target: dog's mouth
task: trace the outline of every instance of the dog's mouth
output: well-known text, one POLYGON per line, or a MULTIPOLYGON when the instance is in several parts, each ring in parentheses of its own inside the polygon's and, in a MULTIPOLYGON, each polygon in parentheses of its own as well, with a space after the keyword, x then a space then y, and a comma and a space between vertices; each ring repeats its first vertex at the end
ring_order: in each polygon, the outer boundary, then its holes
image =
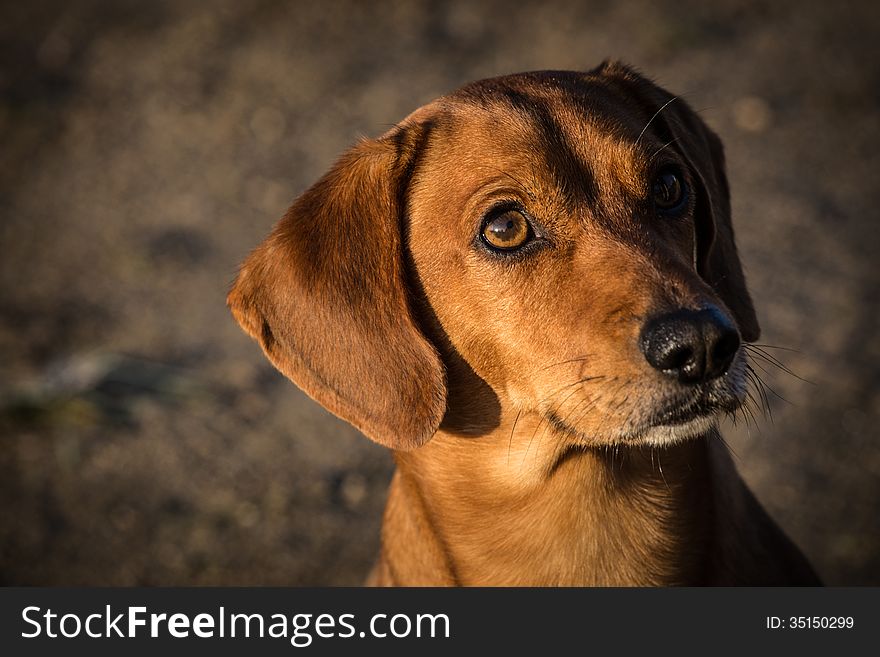
POLYGON ((743 395, 734 390, 709 388, 704 390, 698 390, 684 398, 672 399, 651 414, 638 430, 630 432, 631 437, 652 445, 666 445, 704 435, 716 425, 720 416, 726 413, 734 413, 744 402, 743 395))
POLYGON ((656 446, 664 446, 705 435, 716 425, 721 415, 735 412, 744 403, 745 391, 738 386, 730 387, 712 384, 668 397, 658 403, 656 407, 628 426, 621 427, 619 431, 602 436, 592 435, 571 425, 553 412, 546 417, 550 424, 588 444, 604 443, 608 442, 622 444, 646 444, 656 446))
MULTIPOLYGON (((723 414, 735 414, 747 400, 747 383, 744 359, 737 359, 728 372, 721 377, 694 386, 662 385, 655 387, 654 383, 644 388, 635 386, 622 393, 623 403, 616 401, 613 395, 604 405, 604 411, 625 417, 622 422, 615 422, 609 418, 583 422, 585 417, 571 419, 571 413, 561 415, 551 411, 543 416, 548 424, 572 437, 580 444, 591 446, 614 444, 664 446, 706 435, 716 426, 723 414)), ((593 401, 588 407, 597 405, 593 401)))

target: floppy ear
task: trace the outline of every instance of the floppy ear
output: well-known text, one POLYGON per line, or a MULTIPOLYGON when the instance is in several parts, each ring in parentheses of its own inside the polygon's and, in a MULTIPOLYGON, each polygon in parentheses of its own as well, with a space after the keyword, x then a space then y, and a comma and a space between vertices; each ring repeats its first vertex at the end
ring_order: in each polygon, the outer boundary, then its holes
POLYGON ((623 83, 623 91, 636 98, 650 118, 645 128, 659 129, 662 138, 686 160, 697 181, 696 233, 694 263, 699 274, 713 289, 733 314, 745 341, 756 341, 760 335, 760 328, 746 284, 735 242, 731 216, 729 187, 726 175, 723 147, 720 140, 688 105, 683 99, 671 95, 627 65, 613 61, 605 61, 590 73, 603 76, 611 84, 623 83))
POLYGON ((409 306, 403 254, 403 189, 422 139, 416 126, 394 130, 380 140, 364 140, 344 154, 328 173, 296 200, 268 237, 245 261, 226 301, 240 326, 260 343, 270 362, 314 399, 377 442, 393 449, 411 449, 426 443, 438 428, 445 410, 446 391, 444 370, 436 351, 417 326, 409 306))
POLYGON ((677 99, 673 104, 681 103, 666 120, 675 139, 681 143, 680 153, 687 159, 701 189, 697 190, 694 260, 698 273, 714 290, 733 314, 745 341, 752 342, 760 337, 760 327, 747 286, 736 246, 731 216, 730 199, 722 142, 685 103, 677 99))

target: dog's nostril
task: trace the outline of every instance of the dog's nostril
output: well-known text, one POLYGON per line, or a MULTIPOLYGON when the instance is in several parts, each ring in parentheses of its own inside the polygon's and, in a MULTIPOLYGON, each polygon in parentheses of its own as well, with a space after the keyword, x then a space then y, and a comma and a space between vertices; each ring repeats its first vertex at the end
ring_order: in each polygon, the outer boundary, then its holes
POLYGON ((711 361, 709 374, 713 376, 719 376, 725 373, 732 362, 734 357, 740 346, 741 342, 738 332, 731 326, 726 326, 717 338, 715 343, 711 350, 711 361))
POLYGON ((713 350, 713 360, 720 362, 727 360, 735 353, 739 346, 739 339, 737 333, 729 333, 722 336, 716 344, 713 350))
POLYGON ((678 370, 684 368, 695 359, 694 349, 690 346, 686 345, 675 345, 666 353, 662 354, 659 360, 660 369, 667 370, 678 370))

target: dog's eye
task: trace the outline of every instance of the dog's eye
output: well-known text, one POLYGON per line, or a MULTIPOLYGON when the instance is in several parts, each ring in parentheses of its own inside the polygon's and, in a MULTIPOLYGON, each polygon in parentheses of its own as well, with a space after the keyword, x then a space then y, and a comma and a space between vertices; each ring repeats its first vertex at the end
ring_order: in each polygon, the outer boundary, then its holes
POLYGON ((530 234, 529 222, 522 213, 516 210, 508 210, 488 218, 484 223, 482 231, 482 238, 489 246, 497 250, 508 251, 516 249, 524 245, 529 238, 530 234))
POLYGON ((665 169, 658 174, 655 178, 652 185, 652 196, 653 202, 656 208, 664 212, 673 212, 682 208, 687 198, 686 187, 679 173, 672 169, 665 169))

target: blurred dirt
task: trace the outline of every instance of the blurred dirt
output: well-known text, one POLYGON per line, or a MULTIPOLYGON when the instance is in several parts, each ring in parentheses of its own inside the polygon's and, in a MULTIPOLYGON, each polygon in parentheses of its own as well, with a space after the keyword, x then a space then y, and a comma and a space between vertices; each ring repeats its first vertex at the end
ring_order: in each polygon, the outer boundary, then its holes
POLYGON ((287 207, 358 135, 377 135, 417 106, 472 79, 533 68, 589 69, 608 56, 627 60, 689 100, 726 141, 739 245, 765 332, 761 342, 796 350, 772 352, 810 384, 776 370, 766 377, 787 403, 772 398, 773 423, 725 428, 741 468, 764 503, 832 584, 880 584, 880 375, 878 234, 880 127, 879 4, 870 2, 426 2, 115 2, 107 1, 3 3, 0 13, 0 514, 0 584, 357 584, 377 551, 380 516, 392 466, 388 454, 315 405, 272 369, 228 315, 223 300, 237 264, 287 207))

